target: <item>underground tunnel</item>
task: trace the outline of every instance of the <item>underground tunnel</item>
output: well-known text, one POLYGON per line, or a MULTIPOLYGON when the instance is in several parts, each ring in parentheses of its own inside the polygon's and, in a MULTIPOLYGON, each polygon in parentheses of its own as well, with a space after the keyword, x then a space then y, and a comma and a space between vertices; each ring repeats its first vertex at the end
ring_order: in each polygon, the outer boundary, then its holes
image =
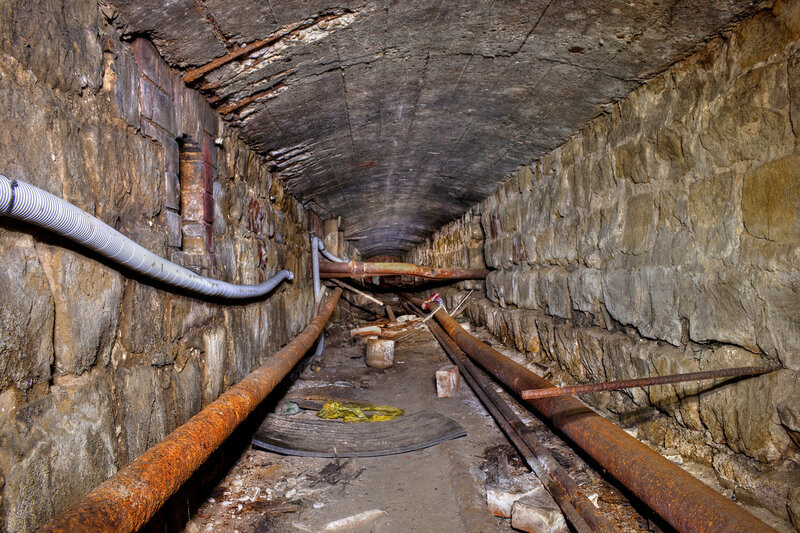
POLYGON ((655 532, 800 531, 800 0, 553 0, 446 2, 187 0, 8 0, 0 4, 0 474, 0 531, 235 532, 655 532))

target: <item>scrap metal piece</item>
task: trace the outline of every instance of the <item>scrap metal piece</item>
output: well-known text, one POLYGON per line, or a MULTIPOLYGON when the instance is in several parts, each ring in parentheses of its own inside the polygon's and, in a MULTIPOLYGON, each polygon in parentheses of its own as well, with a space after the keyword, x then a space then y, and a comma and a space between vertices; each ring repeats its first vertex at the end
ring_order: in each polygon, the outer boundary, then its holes
POLYGON ((631 388, 691 381, 723 378, 736 377, 755 376, 779 370, 783 367, 779 365, 762 365, 713 370, 679 374, 593 383, 570 386, 525 390, 521 391, 521 397, 526 400, 567 395, 571 395, 592 392, 610 391, 631 388))

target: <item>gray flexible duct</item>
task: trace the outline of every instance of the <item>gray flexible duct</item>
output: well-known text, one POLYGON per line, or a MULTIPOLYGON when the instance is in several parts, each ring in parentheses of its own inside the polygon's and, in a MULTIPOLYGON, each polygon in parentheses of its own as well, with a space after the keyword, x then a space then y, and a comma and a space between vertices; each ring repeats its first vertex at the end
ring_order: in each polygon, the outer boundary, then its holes
MULTIPOLYGON (((349 261, 339 258, 328 251, 325 247, 323 241, 319 238, 312 235, 311 239, 312 257, 312 271, 315 301, 320 297, 321 288, 319 272, 319 251, 323 256, 331 261, 344 263, 349 261)), ((314 353, 312 357, 315 357, 321 354, 324 348, 324 332, 322 332, 319 337, 314 353)))
POLYGON ((293 279, 292 271, 282 270, 265 282, 255 285, 237 285, 199 275, 183 267, 159 257, 86 212, 68 202, 32 185, 0 175, 0 216, 9 216, 49 230, 78 243, 131 270, 171 286, 207 296, 228 299, 249 299, 265 295, 283 281, 293 279))

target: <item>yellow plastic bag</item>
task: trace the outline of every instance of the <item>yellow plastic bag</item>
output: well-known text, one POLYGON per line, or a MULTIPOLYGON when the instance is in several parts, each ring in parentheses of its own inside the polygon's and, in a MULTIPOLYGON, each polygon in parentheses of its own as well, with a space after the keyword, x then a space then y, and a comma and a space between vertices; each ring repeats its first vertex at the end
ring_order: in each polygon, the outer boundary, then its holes
POLYGON ((329 401, 324 404, 322 408, 318 411, 317 416, 324 419, 341 419, 345 422, 376 422, 390 420, 403 416, 404 410, 390 406, 385 406, 369 404, 351 403, 345 403, 333 401, 329 401), (371 412, 375 414, 367 416, 365 412, 371 412))

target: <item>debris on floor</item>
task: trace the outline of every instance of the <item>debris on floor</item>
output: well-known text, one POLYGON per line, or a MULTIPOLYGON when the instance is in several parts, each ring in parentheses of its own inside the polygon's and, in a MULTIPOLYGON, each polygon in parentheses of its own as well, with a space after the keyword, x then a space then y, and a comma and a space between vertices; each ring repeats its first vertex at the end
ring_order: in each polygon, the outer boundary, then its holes
POLYGON ((378 326, 366 326, 364 327, 355 328, 350 330, 350 337, 361 336, 380 335, 382 329, 378 326))
POLYGON ((442 367, 437 370, 435 375, 437 391, 437 397, 442 398, 449 398, 455 396, 460 389, 461 381, 459 370, 457 366, 453 365, 448 365, 442 367))
MULTIPOLYGON (((516 482, 532 475, 467 386, 450 399, 437 399, 434 372, 450 362, 440 347, 418 320, 405 325, 408 342, 396 343, 394 366, 381 370, 365 366, 361 337, 350 341, 349 331, 365 323, 340 324, 329 333, 319 371, 307 368, 282 399, 297 405, 302 412, 292 415, 268 414, 263 424, 275 421, 292 426, 259 428, 256 438, 284 439, 272 453, 261 448, 248 449, 194 514, 186 530, 192 533, 226 531, 245 533, 285 532, 319 532, 337 521, 361 515, 365 510, 384 511, 362 525, 345 526, 341 531, 424 532, 435 530, 513 533, 514 504, 523 509, 525 497, 511 503, 511 519, 494 517, 487 507, 487 490, 528 493, 533 487, 516 482), (316 412, 327 400, 397 406, 407 413, 398 419, 370 424, 350 424, 316 417, 316 412), (397 446, 424 433, 446 420, 455 431, 448 441, 398 454, 397 446), (386 447, 396 450, 390 455, 373 456, 348 453, 348 446, 361 447, 372 439, 383 440, 386 447), (308 424, 322 424, 340 429, 367 431, 366 435, 349 436, 344 443, 308 424), (286 448, 315 444, 328 455, 298 454, 286 448), (391 425, 410 422, 413 427, 396 431, 391 425)), ((658 531, 657 527, 634 509, 622 493, 607 483, 543 425, 526 415, 525 420, 547 448, 569 471, 583 491, 599 494, 599 504, 621 531, 658 531)), ((286 404, 279 411, 294 411, 296 407, 286 404)), ((527 507, 515 519, 520 525, 527 507)), ((383 330, 390 322, 384 319, 379 327, 383 330)))
POLYGON ((445 441, 465 436, 466 432, 462 426, 450 418, 430 410, 422 410, 396 419, 370 424, 349 424, 336 420, 327 420, 301 415, 290 416, 268 415, 253 437, 253 445, 261 449, 284 454, 311 457, 374 457, 404 453, 429 447, 445 441))
POLYGON ((514 502, 511 511, 511 523, 514 528, 530 533, 566 533, 568 529, 563 514, 549 493, 540 485, 528 494, 514 502))
POLYGON ((385 369, 391 367, 394 361, 394 346, 395 342, 393 340, 374 338, 371 337, 367 339, 366 358, 366 363, 368 367, 379 369, 385 369))
POLYGON ((340 419, 345 422, 382 422, 398 418, 404 414, 404 410, 390 406, 356 403, 345 403, 334 401, 327 401, 316 414, 319 418, 331 420, 336 419, 340 419), (375 413, 370 415, 365 414, 368 412, 375 413))
POLYGON ((384 510, 374 509, 344 518, 330 522, 325 526, 324 531, 340 531, 368 524, 383 515, 387 514, 384 510))

